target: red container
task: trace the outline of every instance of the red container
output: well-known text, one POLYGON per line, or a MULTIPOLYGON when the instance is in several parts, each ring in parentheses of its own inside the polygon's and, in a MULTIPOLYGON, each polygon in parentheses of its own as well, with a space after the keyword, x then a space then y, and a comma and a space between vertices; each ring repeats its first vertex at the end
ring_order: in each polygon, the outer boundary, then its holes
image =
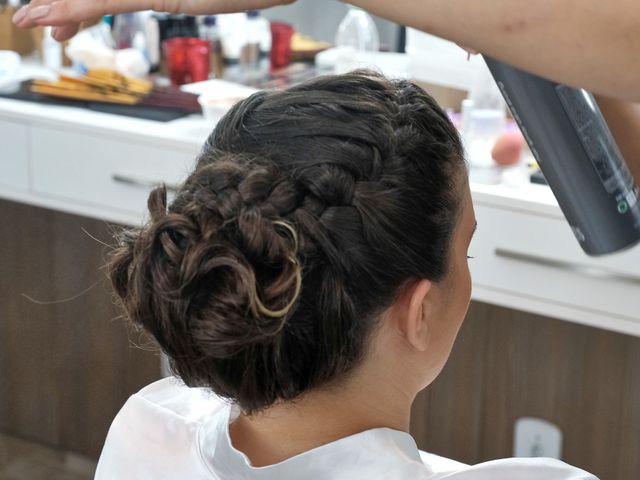
POLYGON ((209 78, 210 64, 210 45, 207 41, 196 38, 173 38, 163 42, 163 51, 169 76, 172 84, 177 86, 190 83, 207 80, 209 78))
POLYGON ((291 43, 294 32, 293 26, 289 24, 277 22, 271 22, 272 42, 272 46, 270 58, 272 70, 288 66, 291 62, 291 56, 292 52, 291 47, 291 43))

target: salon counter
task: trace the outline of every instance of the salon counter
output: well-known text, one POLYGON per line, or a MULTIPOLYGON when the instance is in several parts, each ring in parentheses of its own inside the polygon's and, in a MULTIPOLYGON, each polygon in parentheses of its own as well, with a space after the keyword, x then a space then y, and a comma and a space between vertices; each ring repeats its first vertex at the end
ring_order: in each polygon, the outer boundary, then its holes
POLYGON ((188 171, 211 128, 201 116, 193 116, 165 123, 94 112, 78 108, 47 106, 14 100, 0 99, 0 137, 5 147, 0 164, 0 195, 7 199, 123 224, 138 224, 141 220, 149 186, 162 181, 172 184, 178 182, 188 171))
MULTIPOLYGON (((164 182, 170 187, 179 184, 192 167, 196 156, 213 126, 198 115, 166 123, 135 119, 65 107, 44 106, 0 98, 0 143, 4 149, 0 163, 0 198, 16 202, 125 225, 138 225, 143 221, 148 191, 152 185, 164 182)), ((527 184, 517 187, 503 185, 491 186, 471 184, 479 227, 469 254, 477 258, 470 261, 474 282, 473 299, 485 302, 640 337, 640 246, 616 255, 599 258, 588 257, 581 251, 552 194, 548 187, 527 184)))

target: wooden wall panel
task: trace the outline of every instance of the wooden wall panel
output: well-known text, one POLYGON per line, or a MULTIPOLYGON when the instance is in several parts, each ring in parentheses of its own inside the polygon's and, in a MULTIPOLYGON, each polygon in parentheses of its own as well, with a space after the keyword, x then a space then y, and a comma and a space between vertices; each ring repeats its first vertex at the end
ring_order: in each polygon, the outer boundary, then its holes
POLYGON ((632 337, 566 322, 473 302, 448 364, 440 377, 417 398, 413 411, 412 430, 421 448, 468 463, 475 463, 513 455, 513 427, 516 419, 525 416, 541 417, 558 425, 564 433, 563 460, 597 474, 603 480, 623 480, 640 477, 640 338, 632 337))
POLYGON ((104 242, 110 242, 110 227, 102 222, 0 200, 0 431, 6 433, 97 458, 111 421, 129 395, 159 377, 159 358, 156 354, 131 346, 139 340, 135 334, 129 334, 114 303, 102 266, 106 249, 83 232, 83 228, 104 242), (75 299, 60 303, 41 305, 28 300, 23 294, 45 301, 66 299, 84 291, 93 284, 91 289, 75 299))
MULTIPOLYGON (((82 227, 103 241, 110 242, 109 226, 101 222, 0 200, 0 431, 97 458, 111 419, 129 395, 159 377, 157 354, 132 347, 140 339, 129 335, 114 304, 102 270, 105 249, 82 232, 82 227), (76 299, 61 304, 41 305, 26 300, 23 293, 41 300, 67 299, 97 282, 96 286, 76 299)), ((564 434, 564 460, 596 473, 602 480, 640 479, 640 339, 480 303, 473 303, 447 366, 440 377, 415 402, 411 429, 421 448, 469 463, 474 463, 512 455, 513 424, 520 416, 539 416, 559 425, 564 434)))

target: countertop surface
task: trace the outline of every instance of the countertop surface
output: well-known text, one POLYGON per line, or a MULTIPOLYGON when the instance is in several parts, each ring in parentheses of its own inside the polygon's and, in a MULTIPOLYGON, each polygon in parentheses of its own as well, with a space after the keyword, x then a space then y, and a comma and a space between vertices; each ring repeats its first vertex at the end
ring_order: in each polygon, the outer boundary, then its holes
MULTIPOLYGON (((66 106, 43 105, 25 101, 0 98, 0 117, 56 126, 63 128, 73 127, 77 129, 115 135, 121 138, 130 138, 136 141, 147 140, 156 144, 179 147, 193 148, 202 145, 216 123, 207 122, 201 115, 195 115, 168 122, 159 122, 91 111, 86 109, 66 106)), ((53 72, 27 59, 21 66, 17 81, 39 78, 37 79, 55 80, 58 76, 53 72)))
POLYGON ((163 145, 191 148, 202 145, 213 128, 215 124, 207 121, 200 115, 195 115, 168 122, 159 122, 97 112, 75 107, 45 105, 17 100, 5 99, 0 99, 0 117, 8 118, 17 121, 35 122, 39 124, 46 124, 66 129, 71 128, 114 135, 123 138, 130 138, 136 141, 143 140, 163 145))
MULTIPOLYGON (((183 148, 187 151, 197 151, 207 138, 215 126, 216 121, 206 120, 202 115, 195 115, 168 122, 159 122, 90 111, 80 108, 62 106, 42 105, 28 102, 0 98, 0 119, 51 126, 66 130, 71 129, 115 137, 125 141, 141 142, 161 146, 183 148)), ((516 178, 499 185, 487 185, 472 183, 471 188, 475 201, 500 206, 504 206, 556 217, 562 216, 556 200, 548 187, 534 184, 518 179, 516 174, 516 178)))

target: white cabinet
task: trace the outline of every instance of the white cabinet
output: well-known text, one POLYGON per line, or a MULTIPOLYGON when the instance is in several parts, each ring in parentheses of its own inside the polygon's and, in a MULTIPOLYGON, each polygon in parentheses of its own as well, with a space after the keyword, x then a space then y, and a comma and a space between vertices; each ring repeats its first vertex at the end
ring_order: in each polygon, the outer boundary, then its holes
POLYGON ((476 203, 478 230, 469 253, 476 258, 470 261, 477 299, 537 313, 542 313, 577 322, 640 335, 640 245, 625 252, 598 258, 590 257, 583 253, 565 220, 560 218, 476 203))
POLYGON ((5 187, 20 191, 26 191, 29 187, 29 175, 28 128, 27 124, 14 120, 8 120, 0 118, 0 184, 5 187))
POLYGON ((184 149, 165 148, 145 142, 132 142, 125 139, 38 125, 32 127, 31 150, 33 169, 33 189, 36 194, 126 212, 142 218, 145 212, 149 192, 154 186, 164 182, 170 187, 175 186, 184 180, 195 164, 196 152, 189 152, 184 149))

